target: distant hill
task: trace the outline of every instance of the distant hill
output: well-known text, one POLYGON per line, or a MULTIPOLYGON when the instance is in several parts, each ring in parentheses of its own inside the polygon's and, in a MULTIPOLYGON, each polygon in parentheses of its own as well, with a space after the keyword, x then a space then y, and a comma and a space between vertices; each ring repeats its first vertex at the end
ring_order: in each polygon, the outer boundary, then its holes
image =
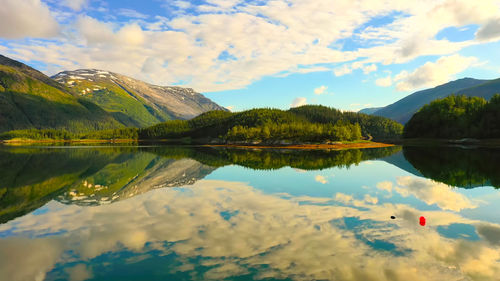
POLYGON ((60 84, 38 71, 24 64, 0 55, 0 132, 12 130, 36 128, 38 129, 45 128, 65 129, 73 131, 80 131, 117 128, 124 126, 116 121, 109 113, 90 101, 79 97, 70 89, 60 84))
POLYGON ((371 114, 372 114, 377 111, 383 108, 384 107, 374 107, 372 108, 365 108, 358 111, 358 113, 371 114))
POLYGON ((423 106, 434 100, 446 97, 452 94, 463 94, 469 96, 475 96, 482 97, 488 100, 496 93, 500 93, 500 79, 492 80, 482 80, 470 78, 465 78, 453 81, 433 88, 420 91, 413 93, 398 101, 392 104, 382 108, 370 114, 372 114, 389 118, 404 124, 423 106))
POLYGON ((74 90, 79 96, 95 103, 113 115, 119 121, 127 126, 140 127, 145 127, 169 120, 176 119, 190 119, 204 112, 214 110, 227 110, 209 99, 189 88, 165 86, 156 86, 119 74, 107 71, 92 69, 80 69, 80 70, 60 72, 51 78, 74 90))
POLYGON ((459 91, 455 94, 460 95, 473 96, 482 97, 486 99, 486 100, 490 100, 495 94, 500 93, 500 77, 499 79, 489 80, 485 80, 487 81, 478 85, 474 86, 459 91))

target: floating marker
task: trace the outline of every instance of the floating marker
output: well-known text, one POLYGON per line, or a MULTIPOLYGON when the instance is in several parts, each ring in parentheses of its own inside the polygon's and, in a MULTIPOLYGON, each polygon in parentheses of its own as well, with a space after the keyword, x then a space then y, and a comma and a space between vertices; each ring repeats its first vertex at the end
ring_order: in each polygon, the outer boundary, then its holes
POLYGON ((419 220, 419 222, 421 226, 425 226, 426 225, 426 221, 425 217, 421 216, 419 220))

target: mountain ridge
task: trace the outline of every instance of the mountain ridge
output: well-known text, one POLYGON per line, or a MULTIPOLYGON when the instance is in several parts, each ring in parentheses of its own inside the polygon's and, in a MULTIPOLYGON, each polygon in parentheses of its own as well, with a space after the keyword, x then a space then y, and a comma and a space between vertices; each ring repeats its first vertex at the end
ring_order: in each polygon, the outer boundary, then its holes
POLYGON ((37 70, 22 63, 0 55, 0 132, 12 130, 50 128, 77 131, 118 128, 123 126, 104 110, 92 103, 78 97, 71 91, 37 70))
POLYGON ((75 133, 87 132, 94 130, 116 129, 126 127, 145 127, 169 120, 176 119, 189 119, 207 111, 216 110, 227 110, 192 89, 173 86, 157 86, 113 72, 94 69, 84 69, 73 71, 64 71, 57 74, 52 78, 33 68, 23 63, 4 56, 0 55, 0 132, 15 130, 38 129, 50 129, 65 130, 75 133))
POLYGON ((175 86, 160 86, 151 84, 114 72, 96 69, 80 69, 72 71, 64 71, 52 76, 54 80, 76 91, 78 95, 88 99, 102 107, 126 125, 139 127, 143 127, 174 119, 190 119, 204 112, 214 110, 227 110, 192 89, 175 86), (125 120, 123 114, 127 115, 132 120, 125 120))
MULTIPOLYGON (((488 100, 490 98, 496 93, 500 93, 500 79, 489 80, 483 79, 476 79, 467 77, 451 81, 435 87, 418 91, 411 94, 374 112, 368 114, 376 115, 389 118, 401 123, 404 124, 423 106, 434 100, 446 97, 453 94, 482 97, 488 100)), ((363 109, 359 112, 364 112, 368 109, 363 109)))

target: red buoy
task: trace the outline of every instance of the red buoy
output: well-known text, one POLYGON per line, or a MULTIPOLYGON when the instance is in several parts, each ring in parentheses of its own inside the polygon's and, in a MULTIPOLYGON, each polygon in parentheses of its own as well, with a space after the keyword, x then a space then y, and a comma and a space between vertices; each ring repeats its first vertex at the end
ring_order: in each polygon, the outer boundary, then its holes
POLYGON ((425 226, 426 222, 426 221, 425 217, 421 216, 420 219, 420 224, 421 226, 425 226))

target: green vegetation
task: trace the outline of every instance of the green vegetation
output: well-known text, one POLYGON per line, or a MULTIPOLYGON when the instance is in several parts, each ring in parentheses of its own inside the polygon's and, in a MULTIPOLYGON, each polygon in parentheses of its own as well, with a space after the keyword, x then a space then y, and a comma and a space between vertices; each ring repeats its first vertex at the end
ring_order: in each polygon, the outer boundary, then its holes
POLYGON ((353 112, 345 112, 329 107, 318 105, 308 105, 290 109, 289 111, 300 116, 303 116, 311 122, 325 124, 333 124, 340 121, 355 124, 355 123, 359 124, 361 128, 361 132, 364 137, 372 137, 379 140, 390 139, 396 139, 400 137, 404 127, 399 123, 387 118, 378 116, 373 116, 361 113, 353 112))
MULTIPOLYGON (((181 120, 165 121, 173 118, 170 114, 148 103, 145 96, 141 96, 128 88, 135 87, 108 79, 70 79, 75 76, 64 74, 61 79, 66 82, 62 84, 19 62, 0 56, 0 134, 0 139, 65 140, 76 139, 217 139, 223 141, 282 142, 315 142, 352 141, 362 139, 391 139, 398 138, 402 131, 402 125, 384 118, 349 112, 345 112, 322 106, 305 106, 284 111, 276 109, 257 109, 236 113, 231 113, 223 110, 206 112, 191 120, 181 120), (126 126, 143 129, 120 129, 126 126), (145 128, 162 121, 166 122, 145 128)), ((198 107, 221 108, 205 99, 200 99, 205 102, 198 107)))
POLYGON ((484 149, 480 148, 472 150, 452 147, 408 147, 404 146, 403 152, 406 159, 424 176, 451 186, 471 188, 478 186, 491 185, 500 189, 500 173, 498 167, 498 159, 500 159, 500 150, 496 149, 484 149))
POLYGON ((88 89, 93 89, 89 93, 85 94, 83 98, 95 103, 108 112, 118 121, 128 127, 144 127, 148 126, 171 119, 166 113, 158 111, 147 105, 147 102, 139 96, 134 95, 130 92, 114 83, 107 81, 92 82, 87 80, 78 80, 74 82, 75 87, 71 88, 79 93, 88 89))
POLYGON ((80 178, 102 169, 109 158, 109 154, 103 153, 99 150, 63 150, 13 148, 9 149, 0 149, 0 201, 0 223, 1 223, 27 213, 42 206, 47 202, 58 196, 66 189, 70 187, 80 178))
POLYGON ((402 131, 402 125, 385 118, 350 112, 344 112, 324 106, 304 106, 286 111, 275 109, 256 109, 235 113, 220 111, 213 111, 202 114, 191 120, 182 120, 168 121, 139 131, 139 139, 148 139, 195 138, 218 138, 233 141, 273 141, 280 140, 310 142, 337 141, 347 141, 358 140, 364 137, 368 139, 372 137, 379 139, 391 139, 398 138, 402 131))
POLYGON ((349 167, 352 165, 356 165, 363 161, 389 156, 400 151, 402 147, 396 146, 379 148, 339 150, 296 150, 274 149, 248 149, 226 148, 222 147, 218 148, 159 147, 147 150, 164 157, 177 159, 184 158, 191 158, 206 165, 214 167, 221 167, 229 165, 237 165, 253 169, 264 170, 273 170, 285 167, 299 168, 305 170, 320 170, 335 167, 349 167))
POLYGON ((98 106, 87 100, 74 97, 70 90, 33 69, 0 56, 0 133, 11 130, 51 128, 61 130, 67 130, 73 132, 81 132, 124 127, 115 120, 111 115, 98 106))
POLYGON ((100 76, 98 70, 93 73, 83 73, 85 77, 76 75, 64 74, 57 81, 24 64, 0 55, 0 133, 14 130, 43 129, 63 130, 77 134, 100 130, 105 130, 132 127, 142 128, 175 118, 187 118, 210 109, 221 109, 221 107, 194 91, 177 87, 159 87, 124 77, 129 83, 120 80, 108 73, 100 76))
POLYGON ((171 139, 191 139, 206 140, 212 138, 220 141, 239 142, 252 142, 275 143, 283 141, 296 142, 310 142, 315 143, 337 141, 352 141, 375 138, 381 140, 399 138, 403 126, 386 118, 350 112, 342 112, 335 109, 322 106, 304 106, 286 111, 275 109, 254 109, 237 113, 233 113, 225 111, 212 111, 204 113, 190 120, 172 120, 143 129, 131 128, 104 130, 80 133, 56 130, 37 130, 33 129, 12 131, 0 134, 0 140, 21 139, 44 140, 50 139, 59 140, 80 140, 91 139, 102 140, 121 139, 148 140, 171 139))
POLYGON ((138 140, 138 129, 134 128, 123 128, 121 129, 115 129, 94 131, 86 133, 74 133, 64 130, 44 129, 40 130, 36 129, 20 130, 11 131, 0 134, 0 140, 54 140, 113 140, 117 139, 134 140, 138 140))
POLYGON ((373 112, 370 114, 386 117, 404 124, 408 122, 409 120, 420 108, 434 100, 444 98, 454 93, 461 94, 468 96, 472 96, 481 97, 488 100, 496 93, 500 93, 500 79, 492 80, 481 80, 469 78, 465 78, 449 82, 430 89, 427 89, 413 93, 401 99, 394 103, 373 112))
POLYGON ((83 139, 98 140, 113 140, 117 139, 132 140, 138 140, 138 134, 139 130, 136 128, 124 128, 122 129, 116 129, 96 131, 88 133, 79 134, 74 138, 85 140, 83 139))
POLYGON ((489 102, 482 98, 476 97, 457 96, 453 95, 445 98, 434 101, 420 109, 410 120, 406 125, 404 129, 404 138, 436 138, 449 139, 472 138, 500 138, 500 95, 498 94, 491 98, 489 102))

